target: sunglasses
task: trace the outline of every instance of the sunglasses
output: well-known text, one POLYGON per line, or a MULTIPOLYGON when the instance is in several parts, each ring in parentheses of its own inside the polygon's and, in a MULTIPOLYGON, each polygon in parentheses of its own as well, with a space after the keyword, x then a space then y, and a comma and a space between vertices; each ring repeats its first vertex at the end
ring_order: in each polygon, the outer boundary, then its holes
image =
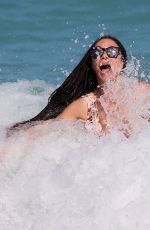
POLYGON ((105 48, 97 47, 93 47, 91 52, 91 56, 93 59, 97 59, 97 58, 102 56, 105 51, 106 53, 107 54, 109 58, 117 58, 117 57, 120 53, 120 48, 118 47, 110 46, 112 47, 105 48))

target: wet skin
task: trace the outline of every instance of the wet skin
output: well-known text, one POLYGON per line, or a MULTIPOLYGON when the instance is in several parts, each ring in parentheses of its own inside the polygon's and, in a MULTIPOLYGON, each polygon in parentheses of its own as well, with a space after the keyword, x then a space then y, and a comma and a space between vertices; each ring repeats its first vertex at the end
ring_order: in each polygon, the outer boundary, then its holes
MULTIPOLYGON (((123 67, 123 63, 121 58, 121 54, 118 55, 117 58, 112 58, 108 57, 107 53, 104 50, 104 53, 96 59, 92 59, 92 67, 97 76, 97 77, 99 84, 103 83, 107 81, 107 79, 115 79, 118 75, 122 69, 123 67)), ((113 40, 109 39, 102 39, 96 43, 95 47, 107 48, 112 46, 114 47, 118 47, 118 46, 113 40)))

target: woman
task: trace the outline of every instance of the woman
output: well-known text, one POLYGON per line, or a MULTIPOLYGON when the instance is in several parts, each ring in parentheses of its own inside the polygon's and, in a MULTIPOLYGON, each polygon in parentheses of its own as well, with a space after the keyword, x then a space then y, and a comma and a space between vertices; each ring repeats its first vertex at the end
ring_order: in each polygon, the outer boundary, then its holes
POLYGON ((71 120, 81 119, 86 121, 86 127, 91 130, 97 133, 104 132, 109 132, 109 128, 105 112, 100 102, 100 96, 104 94, 104 90, 103 87, 106 81, 111 80, 115 80, 121 73, 122 69, 126 67, 127 57, 126 52, 123 46, 117 39, 110 36, 103 36, 93 44, 87 53, 87 67, 91 73, 90 73, 93 79, 92 83, 94 82, 93 88, 88 92, 85 93, 89 93, 72 102, 68 107, 64 109, 62 113, 58 115, 58 118, 64 119, 71 120))
MULTIPOLYGON (((102 132, 106 133, 110 131, 105 111, 100 101, 100 97, 104 94, 104 87, 106 82, 115 82, 117 78, 123 74, 123 70, 126 66, 127 60, 127 55, 125 49, 119 40, 111 36, 103 36, 95 41, 91 46, 82 59, 76 67, 61 86, 53 92, 49 99, 47 106, 35 117, 27 121, 16 124, 9 129, 9 131, 19 129, 22 127, 25 128, 39 123, 39 121, 43 121, 56 118, 58 119, 75 120, 80 119, 86 121, 86 127, 96 133, 100 133, 102 132)), ((109 102, 108 101, 110 108, 113 103, 109 102)), ((124 121, 125 123, 128 121, 124 121)))

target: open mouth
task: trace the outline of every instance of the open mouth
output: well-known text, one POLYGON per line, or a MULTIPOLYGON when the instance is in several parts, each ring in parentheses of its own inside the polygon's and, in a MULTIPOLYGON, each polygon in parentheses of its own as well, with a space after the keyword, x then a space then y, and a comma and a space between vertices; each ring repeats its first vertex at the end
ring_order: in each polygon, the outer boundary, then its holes
POLYGON ((110 70, 111 68, 110 64, 102 64, 101 66, 100 64, 100 69, 101 71, 106 70, 110 70))

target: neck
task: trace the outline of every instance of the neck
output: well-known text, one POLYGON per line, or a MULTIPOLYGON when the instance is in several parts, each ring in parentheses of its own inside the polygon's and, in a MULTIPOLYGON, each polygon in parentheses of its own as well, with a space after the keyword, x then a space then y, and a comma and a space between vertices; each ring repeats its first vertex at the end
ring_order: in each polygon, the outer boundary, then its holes
POLYGON ((104 91, 103 84, 99 85, 98 84, 96 91, 95 89, 95 94, 98 98, 99 97, 104 94, 104 91))

